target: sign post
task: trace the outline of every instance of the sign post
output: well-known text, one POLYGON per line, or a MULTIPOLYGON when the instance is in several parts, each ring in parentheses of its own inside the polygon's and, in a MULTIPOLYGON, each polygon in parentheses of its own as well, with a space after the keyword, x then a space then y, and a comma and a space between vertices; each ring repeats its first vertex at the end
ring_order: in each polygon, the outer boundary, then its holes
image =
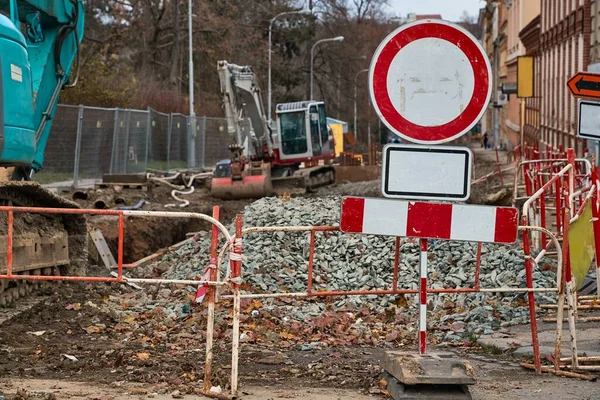
MULTIPOLYGON (((473 155, 468 147, 446 146, 434 146, 458 139, 474 127, 486 111, 492 92, 492 71, 487 55, 477 39, 462 27, 442 20, 421 20, 401 26, 389 34, 380 44, 374 54, 369 71, 369 86, 371 102, 379 118, 392 132, 411 144, 407 145, 387 144, 383 151, 382 178, 382 195, 395 200, 353 198, 343 199, 341 231, 418 238, 421 250, 419 268, 419 314, 418 355, 402 354, 388 351, 385 369, 392 379, 393 387, 402 387, 402 392, 415 383, 405 379, 407 371, 414 366, 409 360, 420 363, 420 383, 462 385, 475 383, 473 378, 454 376, 452 372, 457 361, 440 354, 433 366, 426 361, 427 289, 427 269, 428 239, 465 240, 482 241, 484 236, 494 242, 498 230, 509 216, 515 229, 510 231, 508 239, 516 240, 516 210, 443 203, 429 203, 417 200, 467 201, 469 197, 473 155)), ((399 398, 391 389, 392 398, 399 398)))
MULTIPOLYGON (((381 120, 393 133, 410 142, 426 145, 446 143, 459 138, 466 133, 480 120, 488 106, 492 91, 492 74, 490 62, 480 43, 467 31, 461 27, 442 20, 423 20, 401 26, 387 36, 380 44, 374 54, 369 71, 369 87, 372 104, 381 120)), ((468 148, 390 145, 384 148, 382 179, 382 192, 385 197, 409 199, 437 199, 467 201, 470 194, 472 155, 468 148)), ((424 350, 426 344, 420 343, 418 348, 424 350)), ((427 268, 425 258, 421 268, 427 268)), ((420 244, 426 249, 426 240, 420 244)), ((419 341, 423 340, 424 336, 419 334, 419 341)), ((421 321, 425 321, 425 316, 421 315, 421 321)))

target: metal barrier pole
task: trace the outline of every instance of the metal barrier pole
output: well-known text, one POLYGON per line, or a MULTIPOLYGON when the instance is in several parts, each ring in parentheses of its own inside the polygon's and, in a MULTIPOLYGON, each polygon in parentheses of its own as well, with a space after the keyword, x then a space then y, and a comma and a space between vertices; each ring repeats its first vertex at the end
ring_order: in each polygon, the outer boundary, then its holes
POLYGON ((419 354, 425 354, 426 350, 426 342, 427 300, 427 265, 428 247, 427 239, 420 239, 421 250, 420 257, 420 285, 419 290, 420 294, 419 323, 419 354))
POLYGON ((478 242, 477 253, 476 258, 475 277, 474 288, 478 290, 479 290, 480 286, 480 272, 481 262, 482 246, 482 242, 478 242))
MULTIPOLYGON (((528 302, 529 308, 533 350, 534 354, 534 361, 535 369, 538 374, 541 374, 541 363, 539 349, 539 344, 537 330, 537 323, 535 305, 535 300, 533 292, 529 290, 528 294, 528 302)), ((526 282, 527 288, 532 289, 533 287, 531 252, 529 240, 529 233, 524 230, 522 235, 523 243, 523 247, 525 260, 526 278, 526 282)), ((528 224, 527 217, 523 214, 522 221, 522 225, 527 226, 528 224)))
POLYGON ((600 218, 600 213, 598 209, 598 192, 599 188, 598 173, 598 167, 594 166, 592 169, 592 185, 597 186, 592 195, 592 201, 591 205, 593 218, 593 226, 595 242, 595 253, 596 273, 597 293, 597 297, 600 296, 600 218))
POLYGON ((395 241, 395 251, 394 262, 393 273, 392 290, 395 291, 397 290, 398 280, 398 275, 400 256, 400 244, 401 238, 396 236, 395 241))
POLYGON ((563 231, 563 255, 565 258, 565 280, 566 294, 568 306, 568 321, 571 338, 572 364, 573 368, 578 367, 577 350, 576 327, 575 323, 576 317, 576 291, 572 279, 572 274, 570 260, 570 250, 568 242, 569 236, 569 227, 571 211, 570 208, 571 205, 569 200, 570 196, 569 185, 566 181, 564 184, 564 192, 565 201, 563 231))
POLYGON ((307 295, 308 293, 309 295, 312 291, 313 269, 314 263, 315 234, 316 234, 314 230, 311 230, 310 235, 309 261, 308 270, 307 295))
POLYGON ((79 168, 81 148, 82 126, 84 107, 83 105, 79 105, 78 108, 77 134, 76 139, 75 154, 74 167, 73 178, 73 182, 72 187, 77 189, 79 178, 79 168))
POLYGON ((206 138, 207 122, 207 118, 205 115, 202 119, 202 136, 201 140, 202 146, 200 162, 199 168, 204 168, 205 166, 206 154, 206 138))
POLYGON ((13 211, 7 211, 7 248, 8 246, 7 253, 7 274, 8 276, 12 275, 13 259, 13 228, 14 218, 13 211))
POLYGON ((167 164, 166 168, 167 172, 170 171, 171 151, 171 143, 172 131, 173 115, 171 112, 168 116, 168 122, 167 143, 167 164))
POLYGON ((115 154, 117 145, 117 141, 119 129, 119 109, 117 108, 116 107, 115 112, 113 131, 113 137, 112 144, 111 157, 109 169, 109 174, 113 174, 114 172, 115 154))
MULTIPOLYGON (((204 391, 209 392, 212 385, 211 380, 212 370, 213 348, 214 321, 215 315, 215 291, 213 287, 209 285, 208 292, 208 299, 206 345, 206 354, 204 376, 204 391)), ((211 247, 210 262, 209 266, 210 270, 210 280, 214 282, 217 278, 217 270, 218 235, 219 233, 217 227, 213 225, 211 235, 211 247)), ((215 220, 218 220, 220 212, 219 206, 214 206, 212 215, 215 220)))
POLYGON ((237 396, 238 386, 239 345, 239 324, 240 304, 241 300, 240 295, 241 271, 242 259, 242 228, 243 220, 241 215, 236 216, 236 233, 232 253, 230 254, 231 266, 231 278, 234 295, 233 302, 233 316, 232 339, 231 391, 232 396, 237 396))
POLYGON ((148 113, 147 118, 146 136, 145 157, 145 165, 144 169, 147 170, 148 168, 149 153, 150 147, 150 141, 152 133, 152 112, 150 108, 148 108, 147 113, 148 113))
MULTIPOLYGON (((546 228, 546 203, 545 194, 540 195, 540 206, 539 210, 540 218, 540 225, 542 228, 546 228)), ((546 234, 543 231, 541 234, 541 250, 546 246, 547 240, 546 234)), ((538 187, 544 187, 543 176, 538 172, 538 187)))
POLYGON ((123 271, 123 261, 124 239, 124 233, 125 226, 124 217, 123 213, 120 212, 118 222, 118 258, 117 265, 118 269, 117 274, 118 279, 122 279, 123 271))
POLYGON ((127 112, 126 121, 126 135, 125 139, 124 158, 124 168, 123 173, 127 174, 128 166, 128 154, 129 150, 130 134, 131 112, 128 108, 127 112))

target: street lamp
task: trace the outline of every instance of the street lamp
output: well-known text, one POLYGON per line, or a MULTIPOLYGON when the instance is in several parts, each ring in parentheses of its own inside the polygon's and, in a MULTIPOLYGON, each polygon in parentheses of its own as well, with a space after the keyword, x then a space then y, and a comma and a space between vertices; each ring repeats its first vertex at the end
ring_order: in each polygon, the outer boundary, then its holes
POLYGON ((310 75, 310 100, 313 100, 313 76, 314 56, 314 51, 315 47, 321 43, 328 42, 337 41, 335 42, 340 42, 344 40, 344 36, 339 36, 332 38, 322 39, 318 41, 312 46, 311 51, 310 75))
POLYGON ((369 71, 369 69, 364 69, 360 71, 355 75, 354 100, 354 134, 358 140, 357 129, 357 81, 360 74, 369 71))
POLYGON ((304 15, 306 14, 311 15, 310 10, 303 10, 288 11, 280 13, 276 15, 270 20, 269 29, 268 41, 269 45, 268 56, 268 120, 271 121, 272 95, 271 65, 272 63, 272 30, 273 24, 277 18, 286 15, 296 14, 300 14, 304 15))
POLYGON ((197 167, 195 150, 196 128, 196 122, 194 106, 195 99, 194 98, 194 74, 193 51, 192 10, 193 1, 189 0, 188 8, 188 24, 189 68, 189 111, 190 131, 188 157, 188 167, 197 167))

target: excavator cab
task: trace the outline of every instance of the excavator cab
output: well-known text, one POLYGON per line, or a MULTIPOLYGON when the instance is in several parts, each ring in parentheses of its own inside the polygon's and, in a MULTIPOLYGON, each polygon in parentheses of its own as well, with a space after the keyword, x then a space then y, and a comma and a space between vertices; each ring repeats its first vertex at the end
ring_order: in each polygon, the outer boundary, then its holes
POLYGON ((333 158, 334 148, 333 138, 327 124, 325 106, 324 102, 306 101, 292 103, 278 104, 276 109, 277 117, 277 139, 279 151, 279 159, 284 163, 291 163, 303 161, 314 161, 323 158, 333 158))

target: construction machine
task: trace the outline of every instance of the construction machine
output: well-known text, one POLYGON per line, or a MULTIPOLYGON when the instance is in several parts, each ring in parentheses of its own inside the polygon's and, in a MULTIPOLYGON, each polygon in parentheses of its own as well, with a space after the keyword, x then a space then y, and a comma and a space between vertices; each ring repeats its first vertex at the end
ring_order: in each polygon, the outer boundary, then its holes
POLYGON ((215 169, 211 185, 211 194, 215 197, 223 199, 258 198, 286 192, 290 194, 299 193, 333 183, 335 179, 335 171, 330 161, 334 158, 334 148, 333 135, 327 125, 325 104, 320 101, 306 101, 276 105, 276 120, 272 123, 266 118, 261 97, 261 92, 254 73, 250 66, 240 66, 223 61, 219 61, 217 66, 220 84, 220 90, 226 116, 228 132, 233 139, 229 147, 231 158, 219 162, 215 169))
MULTIPOLYGON (((82 0, 0 0, 0 162, 3 178, 0 184, 0 205, 64 208, 77 208, 76 204, 42 188, 38 183, 32 181, 34 174, 42 169, 44 154, 61 90, 76 83, 78 72, 72 73, 72 64, 78 56, 84 29, 84 14, 82 0)), ((13 237, 13 273, 54 274, 84 273, 87 262, 87 228, 84 216, 71 216, 15 213, 13 237)), ((21 282, 11 282, 0 280, 0 305, 5 305, 34 289, 38 285, 21 282)), ((6 273, 7 254, 7 215, 0 212, 0 273, 6 273)))

